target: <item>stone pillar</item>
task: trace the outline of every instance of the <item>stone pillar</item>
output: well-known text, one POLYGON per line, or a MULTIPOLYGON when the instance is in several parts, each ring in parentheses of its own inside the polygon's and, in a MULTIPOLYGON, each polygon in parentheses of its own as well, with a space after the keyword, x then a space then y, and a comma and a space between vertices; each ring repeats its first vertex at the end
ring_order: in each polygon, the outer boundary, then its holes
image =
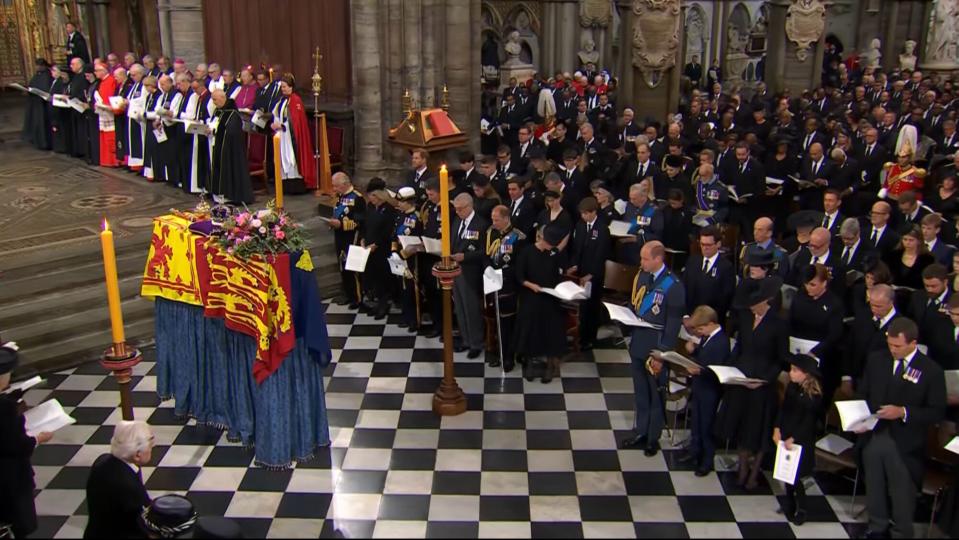
POLYGON ((480 5, 479 0, 468 2, 461 0, 445 0, 445 17, 446 21, 445 44, 446 58, 445 81, 449 89, 450 115, 460 128, 470 134, 472 146, 478 150, 479 135, 478 130, 478 119, 480 115, 478 104, 478 92, 477 67, 479 63, 479 52, 481 47, 480 36, 471 30, 472 13, 474 7, 478 9, 480 5))
POLYGON ((931 13, 925 48, 923 52, 920 68, 925 71, 950 72, 959 71, 959 0, 936 0, 931 13))
POLYGON ((183 58, 188 65, 195 65, 206 60, 203 29, 203 13, 202 0, 164 0, 158 4, 158 10, 160 17, 162 49, 164 54, 173 59, 177 57, 183 58))
POLYGON ((101 51, 112 51, 109 28, 108 1, 104 0, 99 0, 95 2, 96 11, 94 15, 96 22, 96 26, 99 30, 98 35, 98 44, 101 51))
POLYGON ((440 96, 436 93, 442 89, 442 81, 437 82, 437 54, 440 48, 436 44, 442 42, 437 40, 440 30, 440 25, 444 22, 438 9, 437 3, 442 3, 442 0, 422 0, 423 25, 422 40, 422 102, 424 106, 433 106, 439 104, 440 96))
POLYGON ((898 60, 897 33, 899 9, 899 1, 895 0, 885 3, 885 7, 887 15, 886 24, 882 41, 882 67, 887 72, 891 69, 898 68, 898 60))
POLYGON ((771 91, 777 92, 787 88, 797 95, 804 90, 815 88, 820 84, 821 78, 825 33, 825 20, 826 6, 822 0, 814 0, 807 8, 794 0, 772 0, 768 3, 770 10, 770 20, 767 29, 767 57, 765 75, 771 91), (791 18, 796 18, 795 24, 790 31, 790 22, 791 18), (817 31, 821 23, 821 29, 817 31))
POLYGON ((380 39, 379 2, 370 2, 363 0, 351 0, 353 68, 355 99, 356 137, 356 176, 364 181, 382 169, 386 125, 382 115, 383 99, 381 73, 382 69, 380 39))
POLYGON ((637 114, 640 118, 651 117, 663 122, 669 113, 675 111, 679 98, 679 81, 682 68, 681 58, 682 22, 680 0, 667 0, 663 2, 651 2, 647 0, 635 0, 633 9, 628 12, 626 29, 632 37, 637 32, 642 40, 635 44, 631 38, 623 51, 630 59, 628 71, 631 75, 627 94, 624 88, 626 99, 638 108, 637 114))
POLYGON ((786 43, 785 26, 787 9, 790 2, 779 0, 768 3, 770 17, 767 26, 767 47, 765 69, 765 79, 770 93, 778 93, 786 88, 784 79, 786 60, 786 43))
POLYGON ((409 90, 412 98, 417 106, 423 105, 423 91, 422 66, 421 62, 423 58, 422 0, 404 0, 402 15, 403 43, 403 53, 404 59, 403 72, 405 76, 404 84, 409 90))

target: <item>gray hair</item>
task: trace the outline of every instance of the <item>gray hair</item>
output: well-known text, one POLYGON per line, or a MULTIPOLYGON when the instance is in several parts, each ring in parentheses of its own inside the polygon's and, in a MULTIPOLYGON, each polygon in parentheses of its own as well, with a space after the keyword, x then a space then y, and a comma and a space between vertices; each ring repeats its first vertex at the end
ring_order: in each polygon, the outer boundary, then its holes
POLYGON ((129 68, 129 72, 132 76, 132 74, 136 73, 142 76, 145 74, 145 68, 140 64, 134 64, 129 68))
POLYGON ((831 159, 836 160, 845 159, 846 155, 842 149, 837 147, 832 149, 830 153, 831 159))
POLYGON ((648 195, 648 183, 644 184, 645 180, 642 182, 636 183, 631 185, 629 189, 629 195, 631 196, 635 193, 640 193, 644 195, 648 195))
POLYGON ((877 284, 868 290, 868 295, 870 300, 874 299, 878 300, 883 299, 894 305, 895 297, 895 291, 890 285, 884 284, 877 284))
POLYGON ((332 175, 332 183, 339 183, 351 185, 352 181, 350 177, 345 173, 343 172, 337 172, 332 175))
POLYGON ((861 232, 860 225, 857 219, 853 218, 848 218, 843 221, 840 227, 840 236, 846 237, 859 236, 861 232))
POLYGON ((192 77, 187 73, 181 73, 176 76, 176 82, 178 83, 186 81, 187 82, 192 82, 192 77))
POLYGON ((144 421, 121 421, 116 425, 113 436, 111 440, 111 454, 120 459, 127 462, 131 462, 138 452, 142 452, 153 446, 154 435, 151 428, 144 421))
POLYGON ((466 193, 461 193, 455 197, 453 201, 453 205, 467 205, 472 208, 474 204, 473 197, 466 193))

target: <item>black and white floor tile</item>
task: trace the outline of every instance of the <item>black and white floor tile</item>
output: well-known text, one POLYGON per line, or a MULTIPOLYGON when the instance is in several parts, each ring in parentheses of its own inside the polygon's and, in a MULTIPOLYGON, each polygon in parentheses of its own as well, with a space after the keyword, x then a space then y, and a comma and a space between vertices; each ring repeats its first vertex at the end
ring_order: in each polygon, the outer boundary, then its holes
MULTIPOLYGON (((334 305, 327 311, 335 361, 327 370, 327 397, 333 445, 310 461, 283 472, 254 468, 252 451, 228 442, 222 433, 172 415, 172 402, 159 402, 150 354, 136 369, 133 390, 136 418, 148 420, 157 435, 152 466, 143 469, 147 489, 154 495, 173 492, 188 495, 202 515, 222 515, 240 520, 248 537, 624 537, 731 537, 796 538, 857 536, 864 532, 863 516, 855 517, 864 499, 857 496, 854 514, 850 512, 851 481, 822 472, 811 485, 808 523, 797 528, 776 512, 781 486, 768 479, 756 492, 742 493, 729 471, 697 479, 690 467, 678 464, 676 444, 688 437, 684 430, 664 434, 664 451, 650 459, 637 450, 617 450, 617 441, 627 436, 632 422, 632 388, 626 351, 620 347, 594 351, 563 364, 562 377, 548 384, 524 381, 518 369, 509 374, 457 353, 457 380, 468 396, 469 410, 462 416, 439 418, 431 411, 431 399, 442 373, 440 340, 409 336, 394 315, 382 322, 334 305)), ((31 405, 55 396, 78 421, 56 433, 54 441, 35 450, 36 504, 41 523, 35 537, 81 537, 86 522, 85 485, 89 466, 98 455, 108 451, 112 428, 119 418, 117 385, 98 364, 94 363, 47 377, 46 385, 30 391, 26 399, 31 405)))

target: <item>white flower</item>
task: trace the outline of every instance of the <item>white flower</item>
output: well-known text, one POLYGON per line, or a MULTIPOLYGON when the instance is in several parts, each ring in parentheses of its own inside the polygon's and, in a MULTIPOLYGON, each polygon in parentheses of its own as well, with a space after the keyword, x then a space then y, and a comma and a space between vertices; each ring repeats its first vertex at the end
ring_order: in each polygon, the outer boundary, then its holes
POLYGON ((267 228, 262 226, 259 228, 259 232, 262 234, 266 234, 267 230, 267 228))
POLYGON ((255 219, 251 221, 251 225, 253 228, 257 228, 261 227, 262 223, 263 222, 259 219, 255 219))
POLYGON ((257 212, 257 217, 261 219, 267 217, 272 213, 270 209, 264 209, 257 212))

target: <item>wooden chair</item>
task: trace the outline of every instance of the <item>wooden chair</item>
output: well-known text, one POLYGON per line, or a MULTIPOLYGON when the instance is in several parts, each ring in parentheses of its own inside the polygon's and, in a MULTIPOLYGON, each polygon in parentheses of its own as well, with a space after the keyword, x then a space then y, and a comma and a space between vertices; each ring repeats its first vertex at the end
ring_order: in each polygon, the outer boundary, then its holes
POLYGON ((331 170, 338 167, 342 168, 344 164, 343 149, 345 129, 330 125, 328 118, 327 125, 327 133, 329 148, 331 170))
MULTIPOLYGON (((850 498, 849 509, 850 516, 855 516, 855 502, 858 490, 860 474, 855 448, 851 448, 837 455, 816 448, 815 453, 817 466, 838 474, 840 471, 849 470, 855 471, 853 478, 845 475, 840 475, 853 483, 853 490, 850 498)), ((841 433, 841 424, 837 409, 833 406, 828 411, 825 422, 827 432, 841 433)), ((840 395, 834 394, 834 399, 844 399, 840 395)))
POLYGON ((630 301, 632 292, 633 282, 639 270, 638 266, 627 265, 608 260, 605 262, 605 274, 603 299, 612 303, 625 304, 630 301))
POLYGON ((952 483, 954 473, 953 469, 959 462, 956 455, 944 448, 944 447, 956 433, 955 425, 950 422, 944 422, 930 428, 927 433, 927 460, 922 483, 922 494, 933 498, 930 513, 930 519, 927 530, 926 537, 930 537, 931 532, 942 496, 952 483))

